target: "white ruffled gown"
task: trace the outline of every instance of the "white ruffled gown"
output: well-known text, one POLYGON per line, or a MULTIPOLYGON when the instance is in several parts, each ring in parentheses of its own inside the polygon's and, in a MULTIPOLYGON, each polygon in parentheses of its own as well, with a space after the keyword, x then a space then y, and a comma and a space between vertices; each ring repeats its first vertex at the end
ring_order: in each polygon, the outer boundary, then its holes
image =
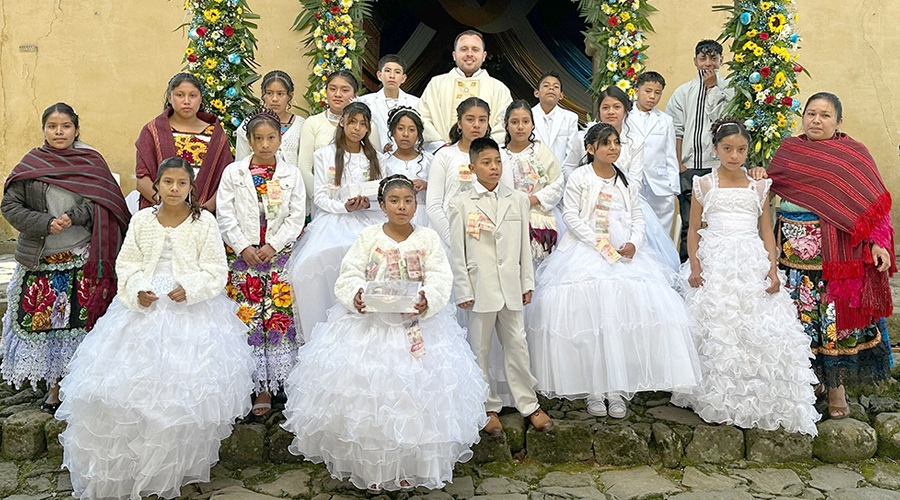
POLYGON ((690 275, 689 261, 681 267, 680 282, 693 323, 693 331, 702 364, 703 382, 694 392, 673 395, 672 404, 691 407, 707 422, 733 424, 741 427, 774 430, 781 426, 788 431, 816 435, 819 416, 814 407, 816 400, 813 387, 817 380, 811 367, 810 341, 797 317, 796 309, 785 286, 786 277, 779 271, 782 286, 776 294, 767 293, 770 264, 769 256, 759 235, 758 223, 772 180, 751 181, 748 188, 719 188, 716 171, 694 179, 694 197, 703 204, 703 220, 709 225, 699 231, 701 237, 697 254, 705 284, 693 289, 687 282, 690 275))
MULTIPOLYGON (((337 288, 339 301, 328 313, 328 321, 317 325, 306 344, 299 349, 298 362, 286 382, 287 401, 282 426, 296 436, 288 450, 316 463, 324 462, 333 477, 350 481, 360 489, 375 485, 386 490, 399 490, 403 480, 413 487, 439 489, 452 479, 454 463, 471 459, 471 446, 479 441, 479 432, 487 422, 484 406, 488 389, 463 331, 454 318, 451 304, 447 303, 453 278, 437 232, 419 225, 406 241, 398 243, 383 234, 380 223, 364 230, 345 258, 337 288), (407 322, 399 314, 351 312, 346 305, 365 282, 363 278, 368 262, 379 262, 372 252, 377 248, 398 248, 404 253, 424 249, 425 292, 430 304, 419 324, 427 353, 418 359, 412 356, 407 335, 407 322)), ((384 281, 386 264, 381 260, 377 276, 368 278, 384 281)))
POLYGON ((123 498, 138 500, 143 496, 178 497, 183 484, 209 481, 209 468, 217 462, 220 441, 230 435, 234 420, 249 412, 253 365, 250 346, 246 343, 246 328, 235 313, 237 306, 223 294, 189 306, 171 301, 165 294, 177 287, 172 271, 172 237, 168 235, 151 284, 159 299, 145 312, 131 310, 116 298, 82 343, 69 364, 70 374, 60 382, 62 403, 55 417, 68 423, 66 430, 59 436, 64 448, 63 466, 69 470, 75 497, 84 499, 123 498))
POLYGON ((335 145, 331 144, 314 152, 315 173, 314 200, 317 209, 312 221, 307 227, 292 251, 286 269, 291 285, 293 300, 295 326, 303 342, 307 340, 315 325, 326 320, 326 312, 335 302, 333 288, 338 276, 342 259, 359 234, 365 227, 386 221, 385 215, 376 202, 370 200, 371 208, 349 212, 343 206, 350 197, 350 185, 368 182, 370 165, 365 153, 345 153, 344 168, 340 186, 335 185, 334 170, 335 145))
POLYGON ((689 390, 700 382, 700 364, 690 333, 688 316, 682 299, 670 285, 673 274, 653 249, 640 243, 643 232, 642 213, 634 182, 627 187, 596 175, 591 165, 584 165, 571 174, 566 188, 564 216, 568 229, 558 247, 537 269, 533 302, 525 311, 525 322, 533 374, 538 380, 537 391, 550 397, 581 398, 600 398, 614 392, 628 397, 639 391, 689 390), (600 192, 612 195, 609 217, 609 242, 618 249, 628 241, 638 242, 635 257, 610 264, 595 248, 595 208, 600 192))

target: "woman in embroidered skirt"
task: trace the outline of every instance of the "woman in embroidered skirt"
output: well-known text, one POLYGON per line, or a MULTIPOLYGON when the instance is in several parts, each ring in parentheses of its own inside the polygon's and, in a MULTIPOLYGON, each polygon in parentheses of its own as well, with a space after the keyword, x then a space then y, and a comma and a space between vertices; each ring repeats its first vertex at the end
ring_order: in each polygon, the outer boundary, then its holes
POLYGON ((115 293, 114 262, 126 230, 130 216, 118 185, 100 154, 79 140, 79 118, 71 107, 62 102, 45 109, 42 118, 45 142, 43 146, 33 149, 16 165, 6 181, 2 203, 2 215, 19 233, 15 254, 18 264, 9 283, 7 311, 3 319, 3 379, 18 387, 27 379, 33 382, 46 379, 50 390, 42 408, 53 414, 59 405, 57 381, 66 374, 66 366, 86 333, 106 310, 115 293))
POLYGON ((787 274, 789 288, 801 321, 810 339, 815 358, 813 365, 820 382, 817 392, 823 395, 827 389, 830 417, 836 419, 850 416, 844 386, 875 382, 890 377, 890 350, 883 318, 892 314, 892 300, 887 278, 896 271, 891 215, 891 197, 870 154, 865 146, 837 130, 842 122, 842 107, 837 95, 822 92, 809 97, 802 116, 804 135, 784 140, 767 170, 753 169, 754 178, 769 177, 773 182, 771 191, 783 198, 777 232, 781 254, 778 262, 787 274))

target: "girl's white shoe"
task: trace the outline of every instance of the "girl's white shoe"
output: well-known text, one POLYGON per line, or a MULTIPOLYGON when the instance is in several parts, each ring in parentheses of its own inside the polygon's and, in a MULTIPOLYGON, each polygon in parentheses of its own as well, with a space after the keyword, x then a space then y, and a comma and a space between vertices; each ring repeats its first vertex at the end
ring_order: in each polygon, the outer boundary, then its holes
POLYGON ((602 397, 589 397, 587 400, 587 412, 591 415, 598 417, 606 417, 607 413, 606 400, 602 397))
POLYGON ((620 395, 609 395, 609 408, 608 413, 611 418, 621 419, 625 417, 627 412, 627 407, 625 402, 620 395))

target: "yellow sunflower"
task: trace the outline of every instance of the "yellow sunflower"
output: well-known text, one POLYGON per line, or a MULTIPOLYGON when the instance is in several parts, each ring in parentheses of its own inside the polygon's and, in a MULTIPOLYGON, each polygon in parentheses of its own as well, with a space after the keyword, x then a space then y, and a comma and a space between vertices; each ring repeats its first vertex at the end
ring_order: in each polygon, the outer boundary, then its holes
POLYGON ((786 77, 784 72, 778 72, 775 77, 774 82, 775 87, 780 87, 784 85, 786 81, 786 77))
POLYGON ((205 19, 211 23, 215 22, 220 18, 220 13, 218 9, 210 9, 203 12, 205 19))
POLYGON ((768 25, 771 31, 776 33, 780 32, 783 28, 786 22, 786 17, 782 14, 776 14, 769 17, 768 25))
POLYGON ((215 59, 209 58, 205 60, 205 66, 209 69, 213 69, 217 66, 217 62, 215 59))
POLYGON ((760 5, 760 9, 765 11, 771 8, 771 4, 768 2, 762 2, 760 5))

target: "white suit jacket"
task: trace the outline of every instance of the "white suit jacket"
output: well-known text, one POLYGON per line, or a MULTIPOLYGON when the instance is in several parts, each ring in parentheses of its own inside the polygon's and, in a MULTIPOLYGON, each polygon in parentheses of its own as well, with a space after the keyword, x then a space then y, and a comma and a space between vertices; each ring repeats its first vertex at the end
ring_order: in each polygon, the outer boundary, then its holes
POLYGON ((497 210, 494 212, 487 197, 474 188, 456 195, 450 205, 451 245, 451 266, 453 271, 455 300, 458 304, 474 299, 473 312, 483 313, 500 311, 504 306, 513 311, 523 311, 523 293, 534 290, 534 276, 529 233, 529 200, 525 194, 511 189, 501 183, 497 187, 497 210), (466 233, 468 214, 480 212, 490 216, 495 225, 494 232, 481 230, 479 240, 466 233))
POLYGON ((548 129, 544 118, 545 114, 539 104, 532 108, 534 119, 534 131, 536 138, 548 146, 561 165, 565 162, 568 154, 578 139, 578 118, 575 113, 556 106, 551 112, 552 120, 552 128, 548 129))
POLYGON ((654 194, 660 196, 666 196, 680 193, 679 165, 677 160, 674 121, 673 117, 655 108, 649 112, 649 119, 644 120, 641 111, 636 109, 629 113, 626 119, 629 131, 630 148, 635 161, 643 163, 643 182, 648 185, 654 194))
MULTIPOLYGON (((378 132, 377 139, 372 135, 373 143, 377 140, 378 144, 373 144, 380 153, 384 145, 390 142, 390 132, 388 129, 388 116, 389 110, 387 106, 387 99, 382 88, 378 92, 366 94, 358 98, 358 101, 365 103, 370 109, 372 113, 372 120, 376 127, 378 132)), ((403 91, 399 90, 398 102, 397 106, 403 106, 416 108, 419 98, 403 91)))

